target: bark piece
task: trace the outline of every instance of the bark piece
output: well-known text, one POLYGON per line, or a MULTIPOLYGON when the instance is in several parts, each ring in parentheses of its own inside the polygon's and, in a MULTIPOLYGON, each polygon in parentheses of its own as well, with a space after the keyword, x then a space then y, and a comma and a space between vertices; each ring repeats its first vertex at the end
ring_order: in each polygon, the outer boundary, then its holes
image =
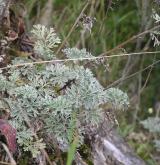
POLYGON ((106 121, 105 120, 99 129, 98 127, 98 130, 96 134, 93 139, 91 146, 92 146, 92 152, 94 165, 136 165, 145 165, 145 162, 136 155, 133 150, 132 151, 126 142, 125 142, 123 138, 122 138, 117 134, 115 129, 110 129, 109 127, 109 123, 106 121))

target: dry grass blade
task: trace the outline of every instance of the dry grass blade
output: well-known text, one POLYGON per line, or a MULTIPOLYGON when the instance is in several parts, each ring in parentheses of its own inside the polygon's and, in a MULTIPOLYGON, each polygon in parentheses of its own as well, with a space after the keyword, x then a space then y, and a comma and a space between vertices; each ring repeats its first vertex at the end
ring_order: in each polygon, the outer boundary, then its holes
POLYGON ((156 30, 156 29, 160 28, 160 25, 158 25, 154 27, 139 34, 133 36, 127 40, 118 45, 114 48, 99 55, 100 56, 105 56, 107 54, 111 53, 120 48, 121 48, 127 44, 142 36, 146 34, 151 32, 152 31, 156 30))
POLYGON ((14 159, 7 146, 3 143, 1 143, 1 144, 6 152, 10 160, 10 164, 12 165, 16 165, 16 161, 14 159))
POLYGON ((150 68, 154 68, 152 67, 154 66, 159 63, 160 63, 160 60, 159 60, 155 62, 141 70, 134 73, 126 77, 122 78, 119 79, 115 81, 109 85, 108 84, 107 89, 111 87, 115 86, 119 83, 128 79, 140 73, 141 72, 142 72, 150 68))
POLYGON ((133 53, 117 54, 109 56, 100 56, 88 58, 89 57, 85 58, 81 58, 69 59, 59 59, 55 60, 41 61, 32 62, 19 64, 15 65, 11 65, 1 68, 0 69, 0 70, 4 70, 12 68, 27 66, 31 65, 42 64, 55 63, 60 62, 75 61, 91 60, 90 61, 101 59, 108 58, 120 57, 127 56, 142 55, 147 54, 145 55, 150 54, 156 54, 160 53, 160 51, 156 51, 152 52, 141 52, 133 53))
POLYGON ((65 39, 64 39, 62 43, 58 49, 56 53, 57 54, 58 54, 68 39, 76 26, 84 12, 88 6, 89 4, 88 0, 85 6, 84 6, 80 14, 77 18, 75 22, 69 32, 65 39))
POLYGON ((0 164, 3 165, 13 165, 11 163, 7 163, 7 162, 0 161, 0 164))

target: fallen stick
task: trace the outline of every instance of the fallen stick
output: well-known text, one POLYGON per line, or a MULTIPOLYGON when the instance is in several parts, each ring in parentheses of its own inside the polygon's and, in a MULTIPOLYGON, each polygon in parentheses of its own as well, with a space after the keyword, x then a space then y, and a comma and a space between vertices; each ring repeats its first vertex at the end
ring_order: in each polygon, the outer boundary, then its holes
POLYGON ((92 150, 93 161, 94 165, 137 165, 146 165, 146 164, 141 158, 137 156, 134 152, 128 145, 124 140, 123 138, 118 135, 114 127, 112 130, 111 126, 109 129, 109 125, 108 121, 105 120, 102 124, 100 128, 98 128, 96 133, 92 138, 91 142, 92 150))

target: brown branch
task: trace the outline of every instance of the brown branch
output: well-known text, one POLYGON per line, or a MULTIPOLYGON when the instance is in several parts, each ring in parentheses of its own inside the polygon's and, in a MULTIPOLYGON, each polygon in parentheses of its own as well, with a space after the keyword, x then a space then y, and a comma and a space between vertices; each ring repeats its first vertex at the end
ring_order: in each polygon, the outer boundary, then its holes
POLYGON ((148 66, 143 69, 132 74, 123 78, 122 77, 115 81, 109 85, 108 84, 107 89, 116 85, 122 81, 124 81, 130 78, 131 78, 136 75, 140 73, 141 72, 143 72, 151 68, 157 64, 160 63, 160 60, 157 60, 157 61, 148 66))
MULTIPOLYGON (((142 93, 146 86, 148 82, 151 75, 151 73, 153 70, 153 64, 150 68, 149 72, 145 81, 145 82, 140 91, 140 93, 142 93)), ((156 57, 156 56, 155 54, 153 61, 155 61, 156 57)))
POLYGON ((87 163, 83 161, 82 157, 81 156, 78 151, 77 151, 75 155, 75 161, 76 165, 87 165, 87 163))
POLYGON ((3 165, 13 165, 13 164, 1 161, 0 160, 0 164, 3 165))
POLYGON ((12 68, 16 68, 26 66, 30 66, 38 64, 48 64, 50 63, 55 64, 61 62, 76 61, 80 61, 89 60, 91 61, 100 59, 109 58, 119 57, 130 56, 138 55, 149 54, 153 54, 153 53, 155 54, 160 53, 160 51, 156 51, 152 52, 141 52, 133 53, 117 54, 109 56, 105 56, 89 57, 82 58, 66 59, 58 59, 54 60, 40 61, 30 62, 26 63, 22 63, 14 65, 9 65, 5 67, 0 68, 0 70, 6 70, 12 68))
POLYGON ((123 47, 132 41, 133 41, 138 38, 146 34, 151 32, 152 31, 156 30, 156 29, 160 28, 160 25, 158 25, 150 29, 138 34, 133 36, 127 40, 118 45, 112 49, 101 54, 98 56, 103 56, 107 54, 109 54, 113 52, 118 49, 123 47))
POLYGON ((64 40, 58 49, 56 53, 57 54, 58 54, 64 45, 65 44, 72 33, 77 24, 82 16, 84 12, 88 6, 89 5, 89 1, 88 0, 85 6, 84 6, 81 12, 77 18, 75 22, 70 30, 68 34, 65 38, 64 40))
POLYGON ((16 163, 14 159, 7 146, 3 143, 1 143, 1 144, 6 152, 10 160, 10 164, 12 165, 16 165, 16 163))

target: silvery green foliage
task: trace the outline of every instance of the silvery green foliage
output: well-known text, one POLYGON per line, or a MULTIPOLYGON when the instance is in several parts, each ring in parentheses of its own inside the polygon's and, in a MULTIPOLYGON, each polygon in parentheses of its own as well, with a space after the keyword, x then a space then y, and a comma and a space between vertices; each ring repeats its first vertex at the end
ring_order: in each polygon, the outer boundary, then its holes
POLYGON ((46 60, 55 58, 55 55, 53 53, 53 48, 57 46, 57 44, 61 43, 59 38, 56 34, 53 28, 47 29, 45 26, 41 25, 37 24, 39 25, 34 25, 32 31, 31 31, 36 40, 35 44, 34 49, 37 54, 41 56, 41 58, 46 59, 46 60))
POLYGON ((160 150, 160 140, 154 140, 155 146, 156 147, 159 152, 160 150))
POLYGON ((160 22, 160 18, 159 13, 158 15, 154 9, 153 12, 152 16, 153 18, 156 22, 154 23, 156 23, 160 22))
POLYGON ((68 49, 65 49, 62 51, 66 54, 67 58, 72 59, 88 58, 90 58, 95 57, 90 53, 85 50, 87 49, 82 49, 80 50, 76 48, 66 48, 68 49))
MULTIPOLYGON (((160 118, 158 117, 149 117, 149 118, 141 122, 141 123, 144 127, 145 128, 149 130, 149 132, 159 135, 160 135, 160 118)), ((158 150, 160 150, 160 140, 159 139, 155 139, 157 140, 154 140, 155 145, 158 150)))
POLYGON ((160 41, 159 41, 158 37, 160 34, 160 32, 156 31, 152 31, 150 34, 151 38, 154 42, 154 47, 157 46, 159 46, 160 45, 160 41))
POLYGON ((40 149, 44 149, 45 148, 45 144, 43 143, 43 139, 41 139, 34 141, 33 135, 34 136, 32 131, 30 130, 25 130, 23 131, 18 132, 18 137, 17 141, 20 146, 22 147, 24 151, 31 151, 33 156, 33 157, 37 157, 38 154, 40 154, 40 149))
POLYGON ((106 90, 106 94, 108 102, 110 102, 115 109, 120 109, 125 110, 129 105, 128 97, 127 94, 123 92, 117 88, 108 88, 110 89, 106 90))
POLYGON ((66 48, 68 49, 64 49, 63 52, 69 60, 70 58, 72 62, 73 60, 73 63, 77 64, 81 64, 79 63, 82 62, 82 65, 87 65, 90 61, 94 67, 95 66, 96 66, 103 63, 103 58, 101 59, 95 59, 95 55, 94 57, 90 52, 87 52, 85 48, 84 48, 80 50, 77 48, 66 48))
POLYGON ((149 131, 153 133, 160 132, 160 118, 158 117, 149 117, 149 118, 141 122, 142 125, 143 123, 144 128, 148 129, 149 131))
MULTIPOLYGON (((124 109, 128 104, 128 96, 120 90, 112 88, 105 90, 95 77, 90 69, 76 64, 69 64, 57 63, 55 64, 50 64, 46 65, 44 64, 24 66, 22 67, 9 69, 8 71, 2 72, 0 74, 0 90, 4 100, 8 105, 11 115, 10 123, 17 129, 18 135, 18 144, 23 147, 24 151, 31 151, 34 157, 39 153, 39 150, 45 147, 42 138, 39 142, 34 138, 34 134, 37 130, 31 130, 26 125, 26 121, 30 120, 32 125, 36 125, 37 120, 44 125, 38 129, 38 133, 44 136, 49 134, 55 138, 59 144, 60 149, 64 150, 68 149, 69 144, 72 142, 74 137, 79 138, 79 145, 83 144, 84 135, 86 134, 86 128, 89 126, 98 125, 104 117, 102 106, 107 103, 112 104, 115 109, 124 109)), ((42 44, 42 49, 39 49, 41 55, 45 60, 45 54, 48 59, 48 50, 60 41, 56 36, 53 29, 48 29, 40 25, 36 25, 32 31, 37 39, 36 43, 42 44), (44 44, 48 48, 47 52, 44 48, 44 44)), ((65 50, 68 58, 73 58, 71 57, 80 58, 89 56, 93 56, 83 49, 79 50, 75 48, 65 50)), ((26 58, 15 58, 12 62, 12 64, 27 63, 32 61, 26 58)), ((55 57, 51 51, 51 57, 55 57)))
MULTIPOLYGON (((157 46, 159 46, 160 44, 160 42, 158 38, 160 34, 160 32, 156 30, 157 31, 152 31, 150 34, 151 38, 154 42, 154 47, 157 46)), ((160 22, 160 18, 159 13, 158 15, 154 9, 153 11, 153 15, 152 16, 155 21, 155 23, 159 23, 160 22)))

